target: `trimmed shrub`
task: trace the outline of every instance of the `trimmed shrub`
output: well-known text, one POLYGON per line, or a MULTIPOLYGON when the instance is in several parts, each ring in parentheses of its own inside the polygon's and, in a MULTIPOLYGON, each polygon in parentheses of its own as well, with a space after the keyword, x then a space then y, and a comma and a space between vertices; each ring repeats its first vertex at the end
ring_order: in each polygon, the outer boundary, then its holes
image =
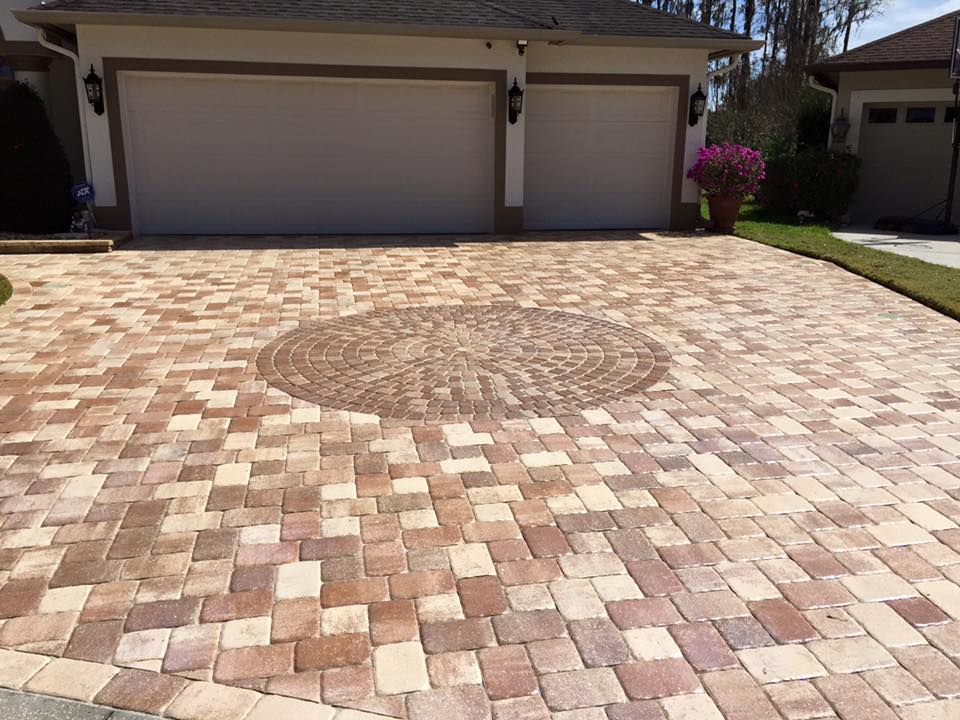
POLYGON ((13 292, 12 286, 5 276, 0 275, 0 307, 12 296, 13 292))
POLYGON ((860 159, 854 155, 832 153, 823 149, 815 149, 767 161, 766 179, 761 186, 758 201, 767 208, 779 214, 794 215, 801 211, 806 211, 821 219, 833 222, 838 221, 849 209, 859 184, 860 159))
POLYGON ((25 83, 18 82, 0 85, 0 232, 46 233, 67 232, 75 204, 70 193, 72 182, 69 164, 60 141, 52 128, 43 103, 34 89, 25 83))

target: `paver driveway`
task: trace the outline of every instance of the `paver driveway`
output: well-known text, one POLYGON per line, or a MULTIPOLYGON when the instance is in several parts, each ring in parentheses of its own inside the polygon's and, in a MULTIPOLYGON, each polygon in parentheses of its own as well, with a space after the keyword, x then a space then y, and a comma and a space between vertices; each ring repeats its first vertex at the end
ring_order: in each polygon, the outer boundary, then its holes
MULTIPOLYGON (((217 243, 161 241, 102 256, 35 256, 4 260, 18 293, 0 312, 0 564, 5 582, 0 597, 0 684, 181 718, 331 717, 282 696, 412 718, 760 720, 960 717, 960 609, 960 325, 836 268, 730 237, 542 236, 539 242, 342 248, 216 249, 217 243), (403 413, 381 404, 385 418, 319 406, 269 385, 256 364, 262 349, 303 323, 374 311, 459 304, 565 312, 623 326, 651 340, 618 350, 557 314, 520 322, 518 341, 432 318, 445 360, 442 384, 461 417, 444 425, 409 417, 410 403, 426 409, 423 379, 401 383, 403 413), (491 396, 491 372, 516 395, 553 400, 558 374, 537 374, 536 357, 559 373, 565 364, 550 353, 568 354, 600 372, 664 371, 636 395, 550 417, 522 412, 471 420, 469 401, 491 396)), ((318 327, 304 352, 266 353, 287 376, 321 384, 330 366, 363 385, 364 367, 378 368, 369 391, 383 403, 386 357, 413 372, 434 355, 394 320, 379 330, 363 319, 368 344, 326 342, 318 327)), ((353 387, 342 405, 369 399, 353 387)))

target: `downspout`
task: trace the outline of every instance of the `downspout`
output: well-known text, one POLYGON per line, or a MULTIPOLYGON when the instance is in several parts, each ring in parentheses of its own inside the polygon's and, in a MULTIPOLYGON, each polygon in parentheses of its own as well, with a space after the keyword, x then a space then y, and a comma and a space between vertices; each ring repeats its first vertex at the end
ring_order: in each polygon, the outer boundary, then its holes
MULTIPOLYGON (((838 98, 838 91, 821 84, 812 74, 808 78, 808 85, 814 90, 831 95, 831 111, 830 118, 832 123, 836 115, 836 106, 838 98)), ((829 149, 832 143, 832 135, 828 128, 827 147, 829 149)))
POLYGON ((735 54, 729 63, 712 71, 708 72, 707 77, 708 93, 713 80, 729 73, 738 67, 744 54, 740 53, 735 54))
POLYGON ((78 111, 81 128, 85 176, 87 181, 91 181, 92 175, 90 162, 89 141, 85 106, 86 102, 86 92, 82 85, 81 75, 78 55, 61 46, 47 40, 44 29, 37 28, 37 38, 40 45, 53 52, 71 60, 74 66, 74 74, 76 87, 78 95, 78 111))
POLYGON ((739 66, 743 53, 739 53, 734 55, 732 60, 728 64, 707 73, 707 78, 708 83, 716 78, 727 74, 739 66))
POLYGON ((739 66, 742 57, 742 53, 738 53, 734 55, 729 63, 712 71, 708 72, 707 77, 707 92, 709 96, 711 87, 711 83, 714 79, 727 74, 739 66))

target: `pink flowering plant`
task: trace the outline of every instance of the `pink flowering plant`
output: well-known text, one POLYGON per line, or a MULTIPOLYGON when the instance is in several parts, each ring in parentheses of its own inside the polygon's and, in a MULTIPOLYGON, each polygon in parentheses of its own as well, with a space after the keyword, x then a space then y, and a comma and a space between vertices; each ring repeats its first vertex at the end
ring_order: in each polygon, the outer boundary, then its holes
POLYGON ((697 182, 705 193, 710 196, 735 198, 743 201, 758 192, 761 183, 765 178, 765 164, 759 152, 744 146, 724 143, 700 148, 696 162, 686 176, 697 182))

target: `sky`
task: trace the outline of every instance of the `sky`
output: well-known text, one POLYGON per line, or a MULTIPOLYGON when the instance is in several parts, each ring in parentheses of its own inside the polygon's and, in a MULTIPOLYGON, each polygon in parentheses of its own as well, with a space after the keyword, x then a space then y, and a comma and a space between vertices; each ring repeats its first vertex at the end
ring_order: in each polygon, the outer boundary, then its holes
POLYGON ((888 0, 886 8, 883 13, 861 26, 860 31, 854 34, 850 44, 852 48, 923 22, 940 16, 952 11, 960 10, 960 0, 888 0))

